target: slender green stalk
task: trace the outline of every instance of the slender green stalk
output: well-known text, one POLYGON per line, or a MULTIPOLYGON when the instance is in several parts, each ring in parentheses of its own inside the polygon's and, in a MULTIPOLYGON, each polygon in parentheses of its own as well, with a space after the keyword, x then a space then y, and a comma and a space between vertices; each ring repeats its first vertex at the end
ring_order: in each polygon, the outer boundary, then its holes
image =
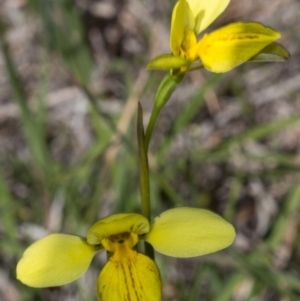
MULTIPOLYGON (((142 207, 142 213, 148 220, 150 223, 151 217, 150 191, 149 179, 149 175, 148 158, 147 153, 145 147, 145 142, 143 122, 143 115, 142 108, 140 103, 138 103, 137 133, 138 147, 139 155, 140 177, 140 188, 142 207)), ((154 251, 152 246, 145 241, 145 252, 150 258, 154 259, 154 251)))
POLYGON ((155 100, 155 101, 148 126, 146 131, 145 140, 145 147, 146 153, 147 153, 149 145, 153 130, 160 112, 169 99, 179 83, 181 82, 184 76, 184 74, 174 75, 170 73, 167 73, 162 80, 160 84, 156 93, 155 100))
POLYGON ((151 219, 150 196, 149 183, 149 174, 148 159, 147 155, 145 151, 144 132, 143 123, 143 114, 141 105, 138 102, 138 108, 137 131, 137 135, 139 155, 140 175, 140 189, 142 204, 142 212, 145 217, 149 220, 151 219))

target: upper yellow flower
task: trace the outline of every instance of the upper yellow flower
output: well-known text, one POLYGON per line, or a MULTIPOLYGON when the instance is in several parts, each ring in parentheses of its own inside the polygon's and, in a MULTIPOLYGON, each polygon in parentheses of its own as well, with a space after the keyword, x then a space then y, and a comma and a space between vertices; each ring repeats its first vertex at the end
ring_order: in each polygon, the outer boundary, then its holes
POLYGON ((147 67, 149 69, 181 69, 184 73, 194 61, 200 60, 206 69, 213 72, 226 72, 239 65, 251 59, 256 59, 255 56, 262 54, 257 60, 260 61, 276 61, 286 59, 288 55, 287 51, 279 45, 273 42, 282 36, 274 30, 261 24, 253 22, 244 23, 240 22, 230 24, 203 36, 198 42, 197 35, 208 27, 225 9, 231 0, 179 0, 176 4, 173 10, 171 23, 170 46, 173 55, 166 55, 160 56, 151 61, 147 67), (272 47, 265 48, 272 43, 272 47))
POLYGON ((32 244, 24 253, 17 266, 17 278, 24 283, 33 287, 48 287, 66 284, 77 279, 87 270, 93 257, 98 250, 105 249, 113 254, 99 274, 97 288, 99 299, 103 301, 125 300, 138 301, 161 301, 161 280, 159 271, 154 261, 141 253, 137 252, 137 241, 142 240, 149 242, 159 252, 166 255, 178 257, 190 257, 202 255, 214 252, 229 246, 235 237, 234 227, 219 216, 209 211, 201 209, 183 207, 168 210, 163 213, 150 224, 145 217, 138 214, 117 214, 109 216, 97 222, 89 229, 86 239, 71 235, 63 234, 52 234, 32 244))

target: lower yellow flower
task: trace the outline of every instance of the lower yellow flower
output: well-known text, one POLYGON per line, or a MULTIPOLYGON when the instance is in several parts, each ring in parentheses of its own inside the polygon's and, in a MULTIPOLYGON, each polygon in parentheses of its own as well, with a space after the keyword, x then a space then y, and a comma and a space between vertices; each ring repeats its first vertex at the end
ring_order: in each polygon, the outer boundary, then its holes
POLYGON ((63 285, 75 280, 85 273, 89 266, 94 255, 100 250, 104 249, 113 254, 100 273, 98 278, 97 289, 99 299, 103 301, 121 300, 140 301, 160 301, 162 284, 159 271, 154 261, 143 254, 137 251, 137 244, 139 240, 144 240, 150 243, 159 252, 166 255, 178 257, 192 257, 211 253, 229 246, 235 237, 235 232, 233 226, 219 216, 209 211, 201 209, 184 207, 167 210, 163 213, 150 224, 145 217, 138 214, 115 214, 98 221, 89 229, 86 239, 71 235, 63 234, 52 234, 32 244, 24 253, 17 266, 17 278, 25 284, 34 287, 47 287, 63 285))

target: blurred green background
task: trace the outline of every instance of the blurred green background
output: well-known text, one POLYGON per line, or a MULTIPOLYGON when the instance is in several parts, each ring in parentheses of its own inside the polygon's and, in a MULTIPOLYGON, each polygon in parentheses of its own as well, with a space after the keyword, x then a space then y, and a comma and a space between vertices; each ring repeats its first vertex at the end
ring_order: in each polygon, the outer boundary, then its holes
MULTIPOLYGON (((102 217, 117 212, 140 212, 139 179, 135 126, 137 100, 142 102, 145 126, 149 119, 155 91, 164 73, 145 71, 146 63, 157 55, 169 52, 169 31, 171 11, 175 1, 117 0, 94 1, 90 0, 0 0, 0 204, 0 301, 59 301, 96 300, 96 278, 107 257, 104 252, 98 254, 87 273, 74 283, 59 288, 39 289, 29 288, 15 279, 15 266, 26 247, 34 241, 52 232, 61 232, 85 236, 86 232, 93 223, 102 217)), ((291 53, 291 59, 284 63, 258 64, 248 63, 222 75, 212 74, 206 71, 195 71, 188 74, 163 111, 158 121, 150 147, 149 155, 153 217, 171 207, 184 205, 205 208, 215 211, 234 224, 237 231, 235 243, 228 249, 212 255, 191 259, 175 259, 156 254, 164 283, 164 300, 243 301, 295 301, 300 299, 300 237, 299 233, 300 195, 300 21, 300 2, 296 0, 232 0, 228 8, 208 30, 239 20, 245 21, 254 20, 275 28, 283 34, 280 41, 291 53)))

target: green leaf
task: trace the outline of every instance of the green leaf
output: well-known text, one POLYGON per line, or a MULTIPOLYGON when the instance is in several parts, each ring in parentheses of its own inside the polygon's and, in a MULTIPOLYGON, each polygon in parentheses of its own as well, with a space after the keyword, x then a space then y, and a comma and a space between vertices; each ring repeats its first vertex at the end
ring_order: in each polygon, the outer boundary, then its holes
POLYGON ((282 62, 286 61, 289 57, 289 53, 284 47, 277 43, 273 42, 267 46, 249 60, 251 62, 282 62))

